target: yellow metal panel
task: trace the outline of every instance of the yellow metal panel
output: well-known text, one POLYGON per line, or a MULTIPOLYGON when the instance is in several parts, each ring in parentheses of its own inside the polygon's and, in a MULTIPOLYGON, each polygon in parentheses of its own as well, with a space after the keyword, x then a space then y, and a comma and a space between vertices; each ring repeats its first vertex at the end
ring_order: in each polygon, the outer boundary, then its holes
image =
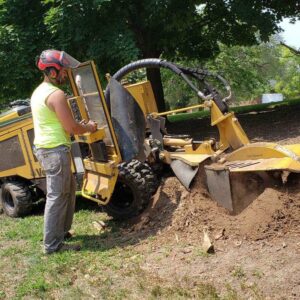
MULTIPOLYGON (((13 176, 18 175, 24 178, 30 179, 37 178, 45 177, 45 173, 38 161, 35 157, 33 153, 32 146, 28 137, 28 131, 33 129, 33 125, 32 118, 28 118, 30 119, 23 120, 19 122, 14 124, 14 127, 10 126, 8 131, 4 131, 6 132, 0 136, 0 141, 5 140, 18 134, 19 141, 25 161, 25 165, 20 167, 14 168, 1 172, 0 175, 2 177, 13 176)), ((75 172, 74 164, 72 162, 72 171, 75 172)))
POLYGON ((100 163, 102 162, 96 162, 89 159, 85 159, 83 160, 84 164, 84 168, 89 171, 91 171, 102 174, 106 176, 113 176, 117 171, 116 163, 112 161, 106 162, 100 163))
POLYGON ((214 126, 222 122, 228 118, 233 116, 233 113, 231 112, 225 115, 223 114, 222 113, 217 106, 216 106, 213 101, 213 105, 211 107, 211 126, 214 126))
MULTIPOLYGON (((82 96, 75 96, 73 97, 68 97, 68 104, 70 108, 71 108, 71 102, 70 104, 71 100, 74 100, 76 103, 80 113, 81 119, 84 120, 88 121, 89 120, 88 115, 86 111, 85 106, 83 100, 84 102, 84 97, 82 96)), ((72 113, 74 119, 76 119, 76 118, 72 110, 73 109, 71 109, 71 113, 72 113)), ((71 83, 71 88, 72 86, 72 81, 71 83)))
POLYGON ((33 152, 32 147, 29 140, 28 136, 28 132, 29 130, 33 130, 33 123, 29 124, 22 128, 22 129, 24 140, 26 146, 28 159, 31 165, 32 177, 37 178, 46 176, 45 175, 45 174, 41 167, 39 163, 35 158, 33 152))
POLYGON ((20 117, 19 116, 17 112, 18 111, 12 111, 6 114, 4 113, 1 117, 0 115, 1 123, 16 118, 20 117))
POLYGON ((177 159, 182 161, 191 166, 197 166, 202 162, 208 158, 212 156, 211 155, 203 154, 202 155, 200 154, 195 155, 195 154, 176 153, 175 153, 170 153, 170 158, 173 160, 177 159))
POLYGON ((226 158, 227 161, 246 160, 252 160, 272 158, 278 158, 289 157, 295 160, 300 159, 300 158, 296 153, 291 150, 294 149, 299 149, 300 145, 292 147, 288 147, 280 145, 273 143, 254 143, 245 146, 229 154, 226 158))
POLYGON ((221 144, 225 145, 229 144, 233 149, 236 149, 243 146, 244 145, 248 144, 250 142, 247 136, 241 127, 238 121, 234 116, 232 113, 228 118, 224 119, 223 122, 218 124, 217 126, 219 130, 220 134, 220 136, 221 144))
POLYGON ((24 165, 19 167, 9 169, 5 171, 0 172, 0 176, 3 177, 18 175, 24 178, 28 179, 32 179, 33 177, 32 169, 30 163, 27 153, 27 151, 25 143, 23 138, 22 131, 19 129, 1 136, 0 138, 0 142, 16 136, 18 137, 18 140, 20 145, 24 160, 24 165))
POLYGON ((104 205, 108 203, 113 193, 117 179, 118 175, 118 171, 112 176, 106 176, 99 174, 91 172, 86 172, 83 184, 82 190, 82 194, 83 196, 100 204, 104 205))
POLYGON ((33 178, 31 172, 31 171, 28 165, 24 165, 24 166, 19 167, 7 170, 0 173, 0 177, 16 176, 17 175, 27 179, 31 179, 33 178))
POLYGON ((13 122, 2 127, 1 128, 0 136, 5 135, 10 132, 12 132, 18 129, 20 129, 27 125, 32 123, 32 121, 31 114, 27 114, 29 115, 23 118, 23 116, 18 119, 15 120, 15 122, 13 122))
POLYGON ((96 142, 104 139, 105 135, 105 129, 103 128, 98 128, 96 132, 91 133, 87 133, 80 135, 75 135, 75 137, 76 141, 81 142, 82 142, 90 144, 94 142, 96 142))
POLYGON ((198 145, 188 145, 184 147, 185 151, 185 153, 190 154, 207 154, 211 155, 215 154, 215 152, 212 148, 212 145, 210 141, 206 141, 198 145))
POLYGON ((296 154, 300 156, 300 144, 295 144, 293 145, 284 145, 283 147, 292 151, 296 154))
POLYGON ((296 161, 289 157, 286 157, 282 158, 276 158, 262 159, 247 161, 239 161, 229 162, 224 165, 229 168, 230 172, 249 172, 253 171, 255 172, 262 171, 266 171, 285 170, 293 172, 300 173, 300 162, 296 161))
POLYGON ((239 121, 232 112, 225 115, 220 111, 216 104, 211 100, 209 104, 211 111, 211 125, 214 126, 216 125, 218 128, 220 136, 220 148, 224 150, 230 145, 233 149, 236 149, 250 143, 250 142, 246 134, 240 125, 239 121))
POLYGON ((134 84, 125 86, 125 87, 129 92, 137 101, 139 105, 143 111, 145 116, 150 113, 158 111, 156 103, 151 84, 149 81, 144 81, 134 84))
POLYGON ((6 127, 7 125, 12 123, 15 124, 17 123, 15 122, 20 122, 20 120, 26 119, 30 117, 31 117, 31 112, 30 112, 23 114, 19 115, 17 111, 13 110, 12 111, 4 113, 3 112, 0 116, 0 128, 6 127))

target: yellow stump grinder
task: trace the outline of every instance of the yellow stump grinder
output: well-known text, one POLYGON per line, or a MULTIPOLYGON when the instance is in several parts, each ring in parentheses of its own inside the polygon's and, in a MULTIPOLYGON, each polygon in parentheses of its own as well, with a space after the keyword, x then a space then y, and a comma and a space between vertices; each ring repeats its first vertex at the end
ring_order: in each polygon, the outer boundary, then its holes
MULTIPOLYGON (((72 147, 73 167, 82 196, 98 203, 113 217, 124 219, 137 215, 145 209, 159 184, 155 171, 160 164, 169 166, 180 181, 188 190, 193 188, 193 181, 199 172, 203 172, 204 183, 212 198, 234 215, 239 213, 253 201, 268 186, 276 185, 286 181, 288 173, 300 173, 300 145, 281 146, 273 143, 251 143, 233 113, 229 111, 226 101, 231 97, 231 88, 222 77, 201 69, 187 68, 159 59, 144 59, 127 65, 111 76, 104 96, 94 62, 90 61, 80 64, 77 68, 68 70, 68 74, 72 95, 67 99, 74 117, 77 121, 93 119, 98 123, 98 130, 94 133, 74 136, 72 147), (182 78, 198 96, 202 103, 180 109, 158 113, 150 81, 142 81, 134 84, 122 85, 123 80, 128 74, 142 68, 166 68, 182 78), (197 141, 189 136, 168 134, 165 127, 165 119, 168 115, 196 108, 208 108, 211 113, 211 125, 217 127, 219 132, 219 140, 212 139, 197 141), (228 93, 228 97, 222 98, 216 89, 209 82, 210 77, 224 85, 228 93), (204 89, 198 89, 198 82, 204 89)), ((0 147, 1 151, 0 164, 1 195, 0 202, 5 213, 13 217, 23 216, 29 213, 34 203, 45 193, 45 176, 32 151, 33 137, 33 126, 29 106, 23 103, 0 116, 0 147)))

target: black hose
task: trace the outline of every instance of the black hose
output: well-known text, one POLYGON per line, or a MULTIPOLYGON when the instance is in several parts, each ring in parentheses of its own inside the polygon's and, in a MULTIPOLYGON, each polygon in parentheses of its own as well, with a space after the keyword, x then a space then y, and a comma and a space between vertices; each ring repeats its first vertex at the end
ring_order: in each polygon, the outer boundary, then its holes
MULTIPOLYGON (((125 76, 131 72, 141 68, 161 68, 161 67, 169 69, 178 75, 182 77, 193 90, 194 90, 198 95, 199 91, 187 77, 181 69, 179 68, 174 64, 160 59, 151 58, 149 59, 145 59, 137 61, 136 61, 125 66, 115 73, 112 77, 118 81, 119 81, 125 76)), ((105 92, 105 98, 108 106, 110 107, 110 91, 109 84, 105 92)))
MULTIPOLYGON (((187 76, 188 75, 198 79, 198 80, 203 81, 206 76, 211 76, 215 77, 220 80, 223 84, 228 83, 221 76, 213 74, 205 70, 182 67, 170 62, 161 59, 153 58, 144 59, 133 62, 123 67, 115 73, 112 77, 118 81, 119 81, 125 76, 133 71, 143 68, 159 68, 163 67, 172 71, 176 74, 182 77, 191 88, 196 92, 199 97, 205 98, 205 95, 191 82, 187 76)), ((224 113, 228 111, 227 107, 221 100, 215 101, 220 110, 224 113)), ((109 84, 105 91, 105 97, 109 110, 110 108, 110 89, 109 84)))

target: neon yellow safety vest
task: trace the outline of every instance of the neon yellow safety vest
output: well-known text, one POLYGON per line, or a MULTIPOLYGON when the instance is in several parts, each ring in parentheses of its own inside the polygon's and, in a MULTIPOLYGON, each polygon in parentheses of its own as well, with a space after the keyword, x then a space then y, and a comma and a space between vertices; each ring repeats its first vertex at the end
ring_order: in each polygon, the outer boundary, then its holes
POLYGON ((47 98, 54 92, 59 89, 52 84, 47 82, 43 82, 35 89, 32 95, 31 100, 31 107, 33 119, 34 128, 35 136, 34 140, 34 144, 36 148, 53 148, 61 145, 65 145, 70 147, 71 143, 70 136, 64 129, 62 125, 53 111, 49 109, 46 103, 47 98))

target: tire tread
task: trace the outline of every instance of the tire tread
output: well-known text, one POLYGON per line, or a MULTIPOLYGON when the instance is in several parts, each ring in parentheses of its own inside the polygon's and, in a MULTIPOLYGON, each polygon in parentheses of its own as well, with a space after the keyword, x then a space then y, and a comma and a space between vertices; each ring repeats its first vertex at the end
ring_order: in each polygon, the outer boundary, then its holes
POLYGON ((158 181, 155 175, 149 165, 141 162, 137 160, 132 160, 132 161, 119 164, 119 176, 118 180, 121 182, 124 182, 130 186, 133 191, 134 197, 129 209, 123 210, 115 205, 115 199, 113 199, 114 195, 111 200, 104 208, 105 211, 114 218, 124 220, 138 215, 147 207, 150 202, 152 196, 156 190, 158 186, 158 181))

